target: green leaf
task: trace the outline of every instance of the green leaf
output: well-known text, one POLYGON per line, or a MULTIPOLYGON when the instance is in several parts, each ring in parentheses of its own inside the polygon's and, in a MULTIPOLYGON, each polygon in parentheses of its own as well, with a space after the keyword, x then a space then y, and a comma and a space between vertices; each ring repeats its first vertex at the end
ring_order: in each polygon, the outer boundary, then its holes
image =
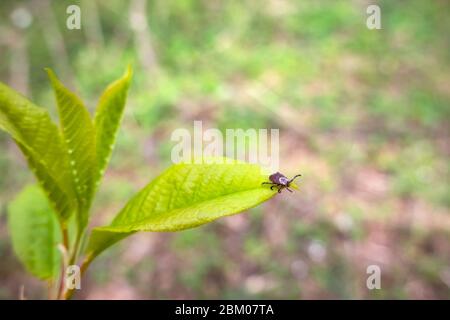
POLYGON ((82 228, 87 224, 88 218, 88 211, 93 197, 95 182, 95 177, 97 173, 97 167, 95 139, 95 130, 89 113, 87 109, 79 98, 62 84, 51 70, 47 69, 48 74, 54 89, 57 102, 59 116, 63 139, 66 145, 66 149, 69 157, 70 171, 72 174, 74 189, 77 197, 79 209, 79 222, 82 228))
POLYGON ((61 242, 61 232, 57 217, 55 213, 50 206, 48 200, 40 187, 34 185, 30 185, 23 189, 15 199, 10 204, 8 210, 8 220, 14 251, 29 272, 40 279, 49 279, 56 278, 60 269, 61 255, 56 245, 61 242))
POLYGON ((255 206, 271 198, 277 192, 261 185, 262 181, 267 181, 267 176, 261 174, 261 168, 257 165, 225 159, 231 163, 226 163, 224 158, 210 159, 210 164, 180 164, 174 165, 134 196, 116 217, 110 225, 94 229, 87 248, 88 259, 91 259, 109 246, 136 231, 157 231, 161 232, 176 231, 196 227, 222 217, 235 214, 255 206))
POLYGON ((99 182, 108 164, 114 145, 123 114, 124 107, 126 102, 127 92, 131 80, 132 74, 131 67, 128 67, 127 71, 121 78, 109 85, 102 95, 100 99, 97 107, 94 121, 96 130, 96 140, 98 169, 98 176, 96 180, 97 184, 99 182))
POLYGON ((0 83, 0 128, 8 133, 16 142, 24 154, 30 167, 36 176, 38 181, 48 196, 54 209, 64 221, 74 211, 75 205, 72 200, 73 192, 70 173, 68 156, 64 150, 64 144, 57 126, 53 123, 47 111, 35 105, 18 93, 2 83, 0 83))

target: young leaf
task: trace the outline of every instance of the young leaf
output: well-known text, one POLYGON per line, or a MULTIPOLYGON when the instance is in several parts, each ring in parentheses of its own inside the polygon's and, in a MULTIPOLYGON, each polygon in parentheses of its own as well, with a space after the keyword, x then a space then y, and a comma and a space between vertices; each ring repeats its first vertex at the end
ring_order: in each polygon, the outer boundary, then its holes
POLYGON ((97 173, 96 151, 95 140, 95 130, 89 113, 81 100, 61 83, 49 68, 47 71, 55 92, 63 138, 68 152, 70 167, 73 179, 73 184, 79 205, 80 223, 82 228, 87 224, 88 218, 87 214, 91 203, 94 191, 95 177, 97 173))
POLYGON ((51 208, 48 201, 43 192, 37 185, 30 185, 25 188, 21 192, 9 205, 8 215, 9 229, 11 234, 13 247, 16 254, 29 272, 40 279, 50 279, 54 278, 58 275, 61 259, 61 255, 56 245, 61 242, 61 233, 59 224, 55 213, 51 208))
POLYGON ((91 259, 109 246, 130 234, 137 231, 176 231, 199 226, 224 216, 232 215, 255 206, 271 198, 277 192, 261 185, 268 177, 261 175, 261 168, 257 165, 234 161, 228 165, 222 157, 207 164, 180 164, 174 165, 134 196, 116 217, 109 226, 95 228, 91 236, 87 251, 88 259, 91 259))
POLYGON ((57 127, 51 120, 47 111, 35 105, 19 94, 4 84, 0 83, 0 128, 8 133, 16 142, 24 154, 30 167, 35 174, 39 183, 46 193, 52 205, 55 210, 64 221, 74 211, 75 205, 72 200, 73 194, 70 174, 68 157, 64 149, 64 145, 57 127))
POLYGON ((123 77, 109 85, 100 98, 97 108, 94 120, 96 131, 97 160, 98 162, 98 176, 95 182, 99 182, 109 161, 113 148, 122 117, 127 95, 127 91, 131 80, 132 72, 131 67, 129 67, 123 77))

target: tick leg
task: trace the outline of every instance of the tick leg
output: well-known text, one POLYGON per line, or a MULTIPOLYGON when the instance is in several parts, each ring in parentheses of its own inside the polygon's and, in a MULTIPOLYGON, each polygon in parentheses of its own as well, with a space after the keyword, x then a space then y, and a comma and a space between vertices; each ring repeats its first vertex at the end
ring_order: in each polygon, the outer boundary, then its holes
POLYGON ((283 188, 283 186, 279 186, 281 187, 278 187, 278 193, 281 193, 281 191, 283 188))
POLYGON ((301 177, 301 174, 297 174, 299 175, 296 175, 290 180, 289 181, 290 184, 293 180, 294 182, 294 179, 298 178, 296 177, 301 177))
POLYGON ((292 189, 286 188, 288 191, 292 193, 294 191, 290 190, 292 189))
POLYGON ((271 182, 264 182, 260 185, 264 185, 267 184, 271 185, 270 189, 273 190, 273 188, 277 186, 277 185, 271 182))

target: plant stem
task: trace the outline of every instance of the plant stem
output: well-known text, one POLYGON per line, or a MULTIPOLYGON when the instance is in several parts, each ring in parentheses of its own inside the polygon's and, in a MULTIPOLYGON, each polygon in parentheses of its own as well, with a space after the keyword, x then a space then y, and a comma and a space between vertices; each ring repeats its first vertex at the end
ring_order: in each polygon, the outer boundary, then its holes
POLYGON ((73 251, 71 255, 71 257, 69 261, 69 265, 71 265, 75 264, 76 260, 77 260, 78 252, 82 235, 82 231, 78 231, 77 234, 74 246, 73 251))
POLYGON ((47 292, 48 294, 47 299, 49 300, 53 299, 53 288, 54 284, 52 279, 50 279, 49 281, 48 279, 47 286, 47 292))
MULTIPOLYGON (((77 215, 78 217, 77 230, 75 242, 71 253, 68 265, 73 265, 77 263, 78 258, 81 248, 82 240, 85 234, 86 226, 82 223, 80 218, 82 210, 78 209, 77 215)), ((82 276, 85 270, 90 263, 93 258, 86 257, 82 264, 80 268, 80 277, 82 276)), ((74 293, 75 289, 67 289, 64 294, 63 291, 61 298, 70 299, 74 293)))
MULTIPOLYGON (((80 268, 80 277, 82 277, 85 272, 92 261, 94 257, 95 256, 89 255, 87 256, 86 256, 80 268)), ((71 299, 75 291, 74 289, 70 289, 65 292, 64 299, 68 300, 71 299)))
MULTIPOLYGON (((61 299, 63 298, 65 273, 67 261, 66 257, 63 257, 61 264, 61 269, 59 287, 57 293, 56 299, 60 300, 61 299)), ((62 226, 63 246, 67 253, 69 246, 69 242, 68 231, 66 227, 67 226, 62 226)))

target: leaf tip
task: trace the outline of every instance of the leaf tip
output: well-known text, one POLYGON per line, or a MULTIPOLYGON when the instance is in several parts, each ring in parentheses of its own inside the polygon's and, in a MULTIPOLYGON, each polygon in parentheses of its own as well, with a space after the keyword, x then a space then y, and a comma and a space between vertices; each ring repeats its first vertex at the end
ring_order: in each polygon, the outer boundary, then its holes
POLYGON ((46 72, 50 81, 52 84, 54 86, 60 83, 60 82, 56 75, 53 71, 52 69, 48 68, 44 68, 44 69, 46 72))
POLYGON ((133 72, 132 64, 130 63, 129 63, 123 77, 128 81, 132 78, 133 72))
POLYGON ((55 75, 52 69, 48 67, 45 67, 44 70, 47 74, 49 77, 55 76, 55 75))

